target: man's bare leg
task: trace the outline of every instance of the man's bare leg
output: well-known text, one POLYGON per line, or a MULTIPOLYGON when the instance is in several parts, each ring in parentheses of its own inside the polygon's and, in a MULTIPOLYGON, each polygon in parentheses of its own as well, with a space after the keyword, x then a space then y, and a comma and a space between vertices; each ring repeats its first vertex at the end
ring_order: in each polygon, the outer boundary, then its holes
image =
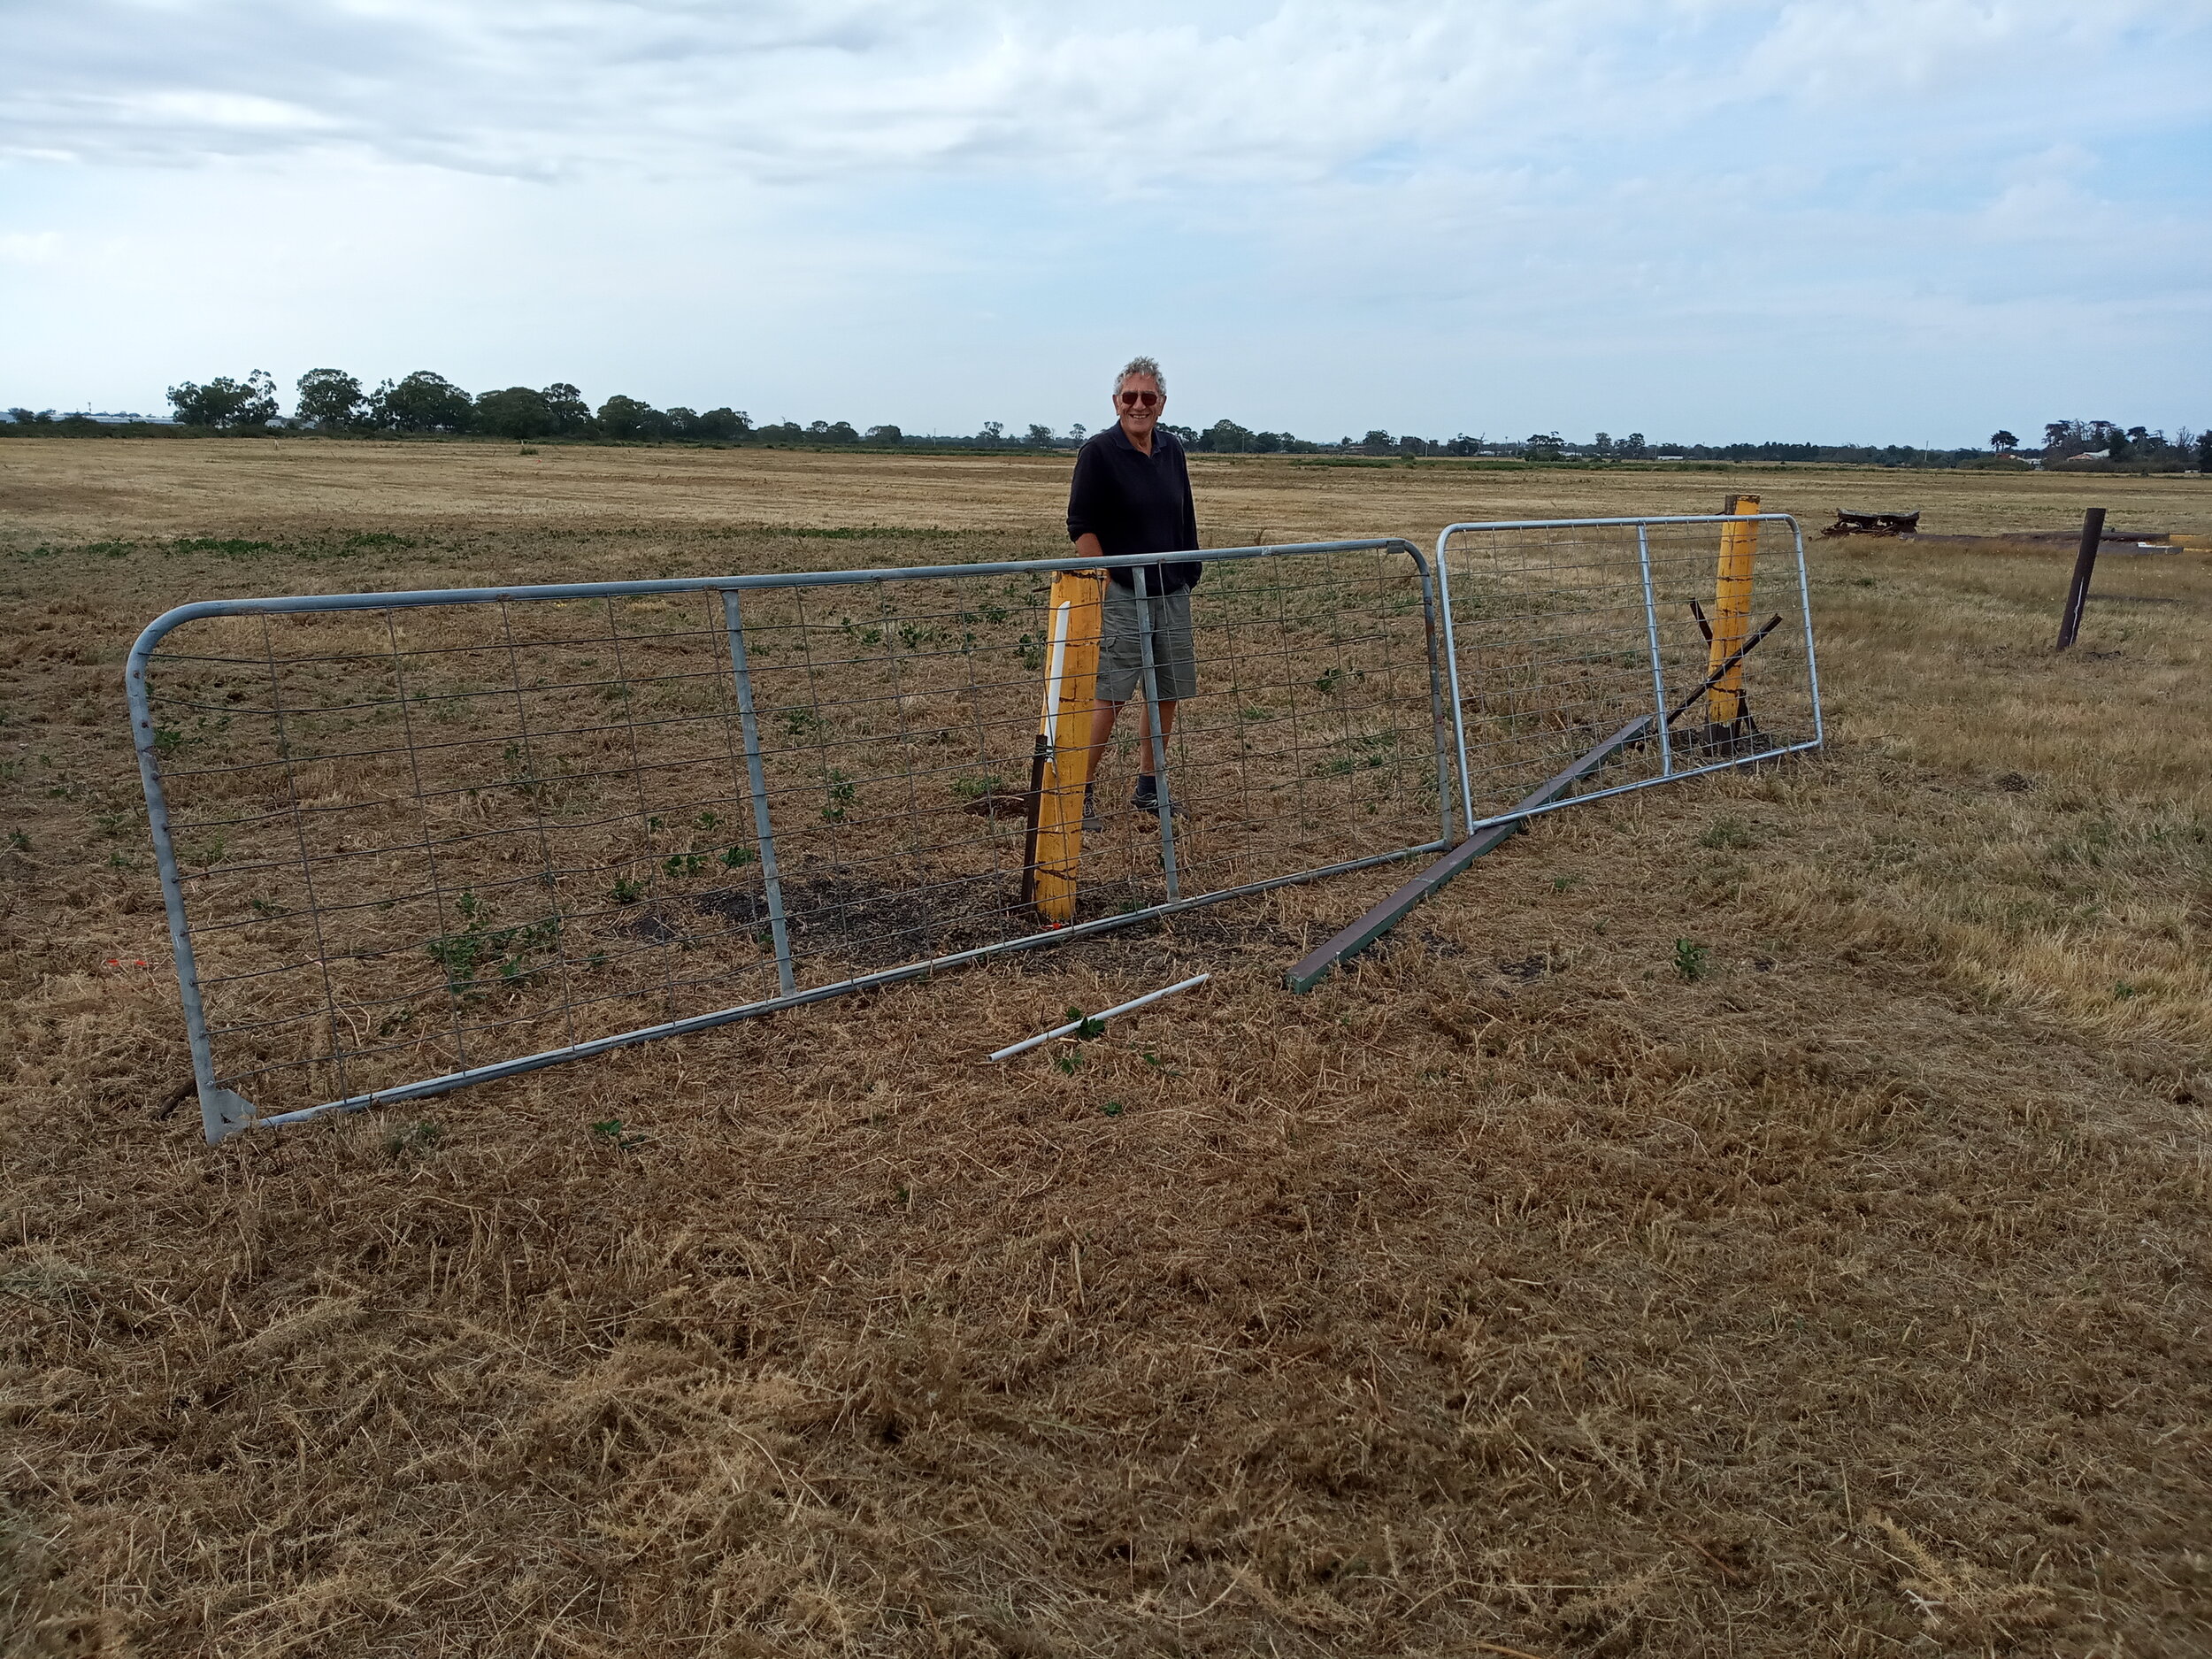
MULTIPOLYGON (((1100 825, 1095 805, 1096 769, 1102 763, 1122 704, 1096 699, 1094 703, 1089 747, 1087 755, 1083 816, 1087 826, 1096 828, 1100 825)), ((1140 802, 1150 798, 1147 785, 1156 790, 1153 751, 1148 732, 1141 745, 1141 772, 1136 797, 1140 802)), ((1160 741, 1163 749, 1173 727, 1177 702, 1164 699, 1160 704, 1160 741)))
MULTIPOLYGON (((1087 784, 1094 780, 1124 703, 1096 700, 1094 704, 1086 774, 1087 784)), ((1170 699, 1160 702, 1160 742, 1163 749, 1173 731, 1179 700, 1170 699)), ((1141 775, 1152 775, 1155 757, 1148 731, 1142 741, 1140 770, 1141 775)))

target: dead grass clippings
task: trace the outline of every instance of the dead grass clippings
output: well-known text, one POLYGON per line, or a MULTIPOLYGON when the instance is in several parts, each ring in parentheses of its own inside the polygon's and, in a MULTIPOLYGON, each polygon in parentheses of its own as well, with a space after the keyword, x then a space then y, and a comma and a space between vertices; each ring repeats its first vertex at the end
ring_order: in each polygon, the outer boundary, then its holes
MULTIPOLYGON (((315 579, 285 555, 53 553, 21 562, 0 692, 5 858, 0 1231, 0 1649, 13 1654, 1500 1654, 2191 1655, 2212 1648, 2212 1412, 2208 898, 2201 565, 2139 560, 2125 580, 2177 604, 2090 611, 2116 662, 2052 661, 2043 638, 2063 557, 1943 563, 1893 546, 1814 557, 1833 746, 1816 759, 1555 814, 1462 876, 1388 949, 1294 999, 1280 970, 1402 877, 1384 869, 378 1114, 202 1148, 188 1113, 156 1117, 187 1064, 114 683, 122 644, 164 603, 315 579), (1206 987, 998 1068, 995 1044, 1157 985, 1195 963, 1206 987)), ((588 573, 705 557, 676 529, 571 528, 555 546, 464 524, 360 552, 349 582, 588 573)), ((281 527, 239 518, 191 534, 275 541, 281 527)), ((126 534, 137 482, 117 478, 101 498, 126 534)))

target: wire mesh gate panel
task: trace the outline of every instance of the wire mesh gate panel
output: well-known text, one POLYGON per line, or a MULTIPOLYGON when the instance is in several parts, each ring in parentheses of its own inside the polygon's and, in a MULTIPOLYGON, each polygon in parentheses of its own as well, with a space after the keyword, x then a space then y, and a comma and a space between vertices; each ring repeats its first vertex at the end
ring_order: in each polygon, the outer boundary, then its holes
POLYGON ((1439 536, 1436 559, 1448 622, 1462 805, 1469 829, 1820 744, 1823 728, 1801 531, 1787 514, 1747 514, 1452 525, 1439 536), (1627 737, 1586 792, 1533 808, 1516 806, 1542 780, 1616 738, 1639 719, 1649 723, 1627 737))
POLYGON ((515 588, 212 602, 179 608, 148 626, 129 659, 131 710, 207 1133, 426 1094, 1233 895, 1445 846, 1453 821, 1440 611, 1425 558, 1409 542, 1379 541, 1198 552, 1205 574, 1193 598, 1198 690, 1181 700, 1163 773, 1174 811, 1131 810, 1142 692, 1096 766, 1101 821, 1082 845, 1074 924, 1048 930, 1023 895, 1031 767, 1048 654, 1050 562, 515 588))

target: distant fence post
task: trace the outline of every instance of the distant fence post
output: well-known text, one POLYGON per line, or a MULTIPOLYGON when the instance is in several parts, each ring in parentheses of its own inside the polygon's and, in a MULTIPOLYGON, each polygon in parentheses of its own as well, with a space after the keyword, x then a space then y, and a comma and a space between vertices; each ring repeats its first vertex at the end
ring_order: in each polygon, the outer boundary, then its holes
POLYGON ((2062 652, 2076 643, 2106 518, 2106 509, 2101 507, 2086 510, 2080 542, 2067 595, 2055 649, 2062 652))

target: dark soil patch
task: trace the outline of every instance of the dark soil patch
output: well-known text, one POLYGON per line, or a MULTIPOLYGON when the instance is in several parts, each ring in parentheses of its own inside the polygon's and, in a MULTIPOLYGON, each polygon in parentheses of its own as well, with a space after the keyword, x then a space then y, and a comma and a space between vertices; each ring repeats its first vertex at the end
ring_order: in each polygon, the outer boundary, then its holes
MULTIPOLYGON (((1043 931, 1033 910, 1021 902, 1018 883, 1008 876, 967 877, 901 886, 833 870, 787 878, 780 884, 794 957, 864 972, 1010 941, 1043 931)), ((1023 952, 1021 960, 1038 960, 1039 972, 1071 958, 1093 966, 1135 966, 1160 953, 1160 944, 1240 951, 1257 949, 1294 955, 1299 941, 1269 921, 1210 910, 1132 923, 1128 929, 1071 939, 1044 958, 1023 952)), ((1079 895, 1079 921, 1088 922, 1135 912, 1163 899, 1158 884, 1124 879, 1086 882, 1079 895)), ((760 889, 719 889, 690 901, 698 911, 743 928, 764 928, 770 921, 764 895, 760 889)), ((656 939, 676 936, 664 919, 649 913, 635 925, 641 934, 656 939)))

